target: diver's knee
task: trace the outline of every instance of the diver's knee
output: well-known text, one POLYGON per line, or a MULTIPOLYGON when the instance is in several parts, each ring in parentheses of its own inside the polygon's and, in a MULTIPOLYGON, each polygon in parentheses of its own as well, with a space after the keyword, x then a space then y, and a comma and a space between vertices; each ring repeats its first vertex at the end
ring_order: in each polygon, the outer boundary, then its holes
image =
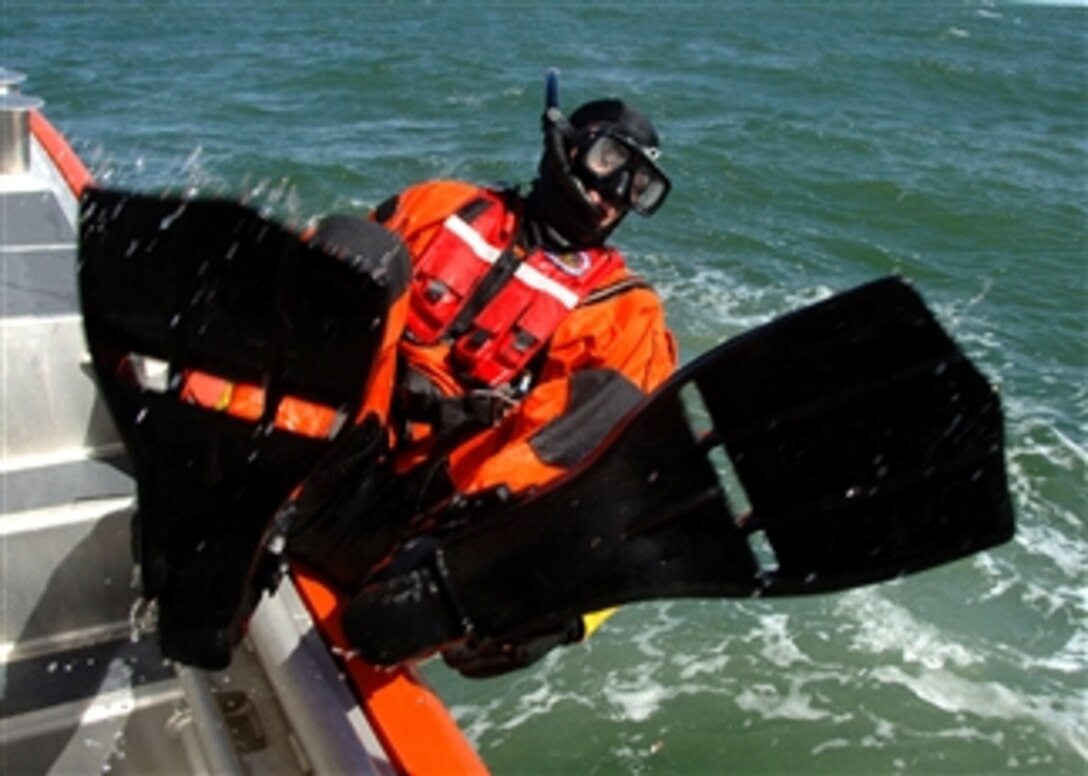
POLYGON ((356 268, 367 273, 376 280, 390 289, 392 297, 397 297, 407 286, 410 279, 411 263, 408 249, 398 236, 381 225, 369 220, 355 216, 340 214, 335 214, 325 217, 318 222, 308 238, 323 249, 350 263, 356 268))

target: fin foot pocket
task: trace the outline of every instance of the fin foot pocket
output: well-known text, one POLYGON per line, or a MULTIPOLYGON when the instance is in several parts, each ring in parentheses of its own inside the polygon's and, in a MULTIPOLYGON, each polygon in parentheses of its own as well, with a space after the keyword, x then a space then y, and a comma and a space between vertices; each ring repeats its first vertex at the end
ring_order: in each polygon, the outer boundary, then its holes
POLYGON ((264 544, 274 529, 273 518, 316 463, 344 450, 378 449, 359 440, 381 437, 381 428, 373 416, 355 428, 390 306, 403 290, 391 266, 405 255, 397 238, 375 224, 353 229, 355 244, 333 254, 326 242, 307 242, 245 206, 224 200, 191 200, 89 188, 81 200, 78 280, 85 330, 98 386, 133 463, 139 509, 136 541, 145 595, 158 601, 161 643, 165 656, 206 668, 224 668, 264 588, 274 583, 276 560, 265 558, 264 544), (253 416, 244 417, 182 400, 182 387, 194 371, 261 389, 259 406, 253 416), (279 408, 295 400, 331 409, 340 419, 324 439, 295 433, 280 423, 279 408))

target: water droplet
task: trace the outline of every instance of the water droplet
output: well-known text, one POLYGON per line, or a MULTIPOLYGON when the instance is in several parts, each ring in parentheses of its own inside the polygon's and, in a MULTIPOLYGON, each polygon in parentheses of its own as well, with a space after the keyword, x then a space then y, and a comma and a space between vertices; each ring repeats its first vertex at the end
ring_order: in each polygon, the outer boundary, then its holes
POLYGON ((184 212, 186 208, 183 204, 175 212, 164 217, 160 222, 160 230, 164 231, 170 228, 173 224, 184 212))

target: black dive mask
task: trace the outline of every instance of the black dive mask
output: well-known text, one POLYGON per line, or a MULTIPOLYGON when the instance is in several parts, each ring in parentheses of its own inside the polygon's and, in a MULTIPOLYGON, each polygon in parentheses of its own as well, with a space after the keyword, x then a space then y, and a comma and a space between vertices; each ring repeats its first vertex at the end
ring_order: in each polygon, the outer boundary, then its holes
POLYGON ((576 146, 575 173, 586 187, 593 189, 617 208, 630 209, 643 216, 649 216, 662 205, 671 188, 669 179, 655 162, 659 152, 653 147, 645 147, 611 126, 600 126, 581 133, 576 146))

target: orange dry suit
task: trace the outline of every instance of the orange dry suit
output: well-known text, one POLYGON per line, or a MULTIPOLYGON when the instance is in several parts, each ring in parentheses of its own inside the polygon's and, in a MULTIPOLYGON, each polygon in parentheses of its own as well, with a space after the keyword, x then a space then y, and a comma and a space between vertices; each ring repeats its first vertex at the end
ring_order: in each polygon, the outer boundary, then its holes
POLYGON ((645 282, 630 272, 619 252, 607 247, 562 254, 517 245, 521 201, 512 194, 451 181, 437 181, 414 186, 380 206, 373 216, 405 241, 413 262, 406 329, 399 345, 403 368, 399 387, 408 422, 398 453, 398 468, 409 468, 428 456, 444 430, 412 418, 412 404, 464 400, 469 408, 483 408, 477 424, 488 426, 463 438, 448 453, 448 476, 457 490, 466 494, 502 484, 516 491, 551 480, 584 455, 640 397, 661 383, 676 367, 676 351, 659 298, 645 282))

